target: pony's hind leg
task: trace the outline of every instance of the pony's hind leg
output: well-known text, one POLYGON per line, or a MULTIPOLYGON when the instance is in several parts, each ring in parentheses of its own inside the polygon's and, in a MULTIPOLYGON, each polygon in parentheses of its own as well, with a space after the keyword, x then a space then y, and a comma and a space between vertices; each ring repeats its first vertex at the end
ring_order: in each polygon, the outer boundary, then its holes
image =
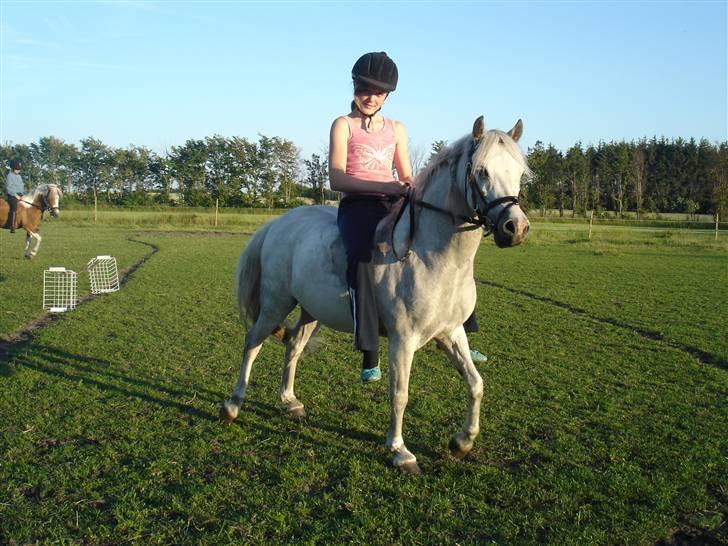
POLYGON ((447 354, 451 363, 464 379, 468 387, 468 404, 466 417, 462 430, 453 435, 449 443, 449 449, 454 457, 461 459, 471 451, 475 439, 479 432, 480 407, 483 394, 483 381, 472 361, 466 334, 461 325, 449 336, 443 336, 436 339, 437 346, 447 354))
POLYGON ((235 420, 238 416, 240 407, 244 399, 249 382, 250 372, 254 361, 262 347, 263 341, 254 346, 248 346, 247 341, 244 348, 242 362, 238 380, 233 392, 228 400, 224 402, 220 410, 220 416, 223 421, 229 423, 235 420))
POLYGON ((41 235, 37 232, 27 231, 26 238, 25 250, 24 254, 25 258, 32 259, 37 253, 42 239, 41 235))
POLYGON ((285 341, 286 347, 285 362, 279 392, 280 400, 290 417, 300 419, 306 416, 304 406, 296 397, 294 391, 294 385, 297 362, 311 336, 317 328, 317 321, 302 308, 300 319, 294 328, 288 334, 285 341))
POLYGON ((24 249, 24 257, 29 259, 32 258, 31 249, 31 243, 32 239, 31 234, 30 232, 26 232, 25 244, 24 249))
POLYGON ((268 314, 262 311, 257 320, 247 333, 243 350, 242 362, 238 380, 229 399, 224 402, 220 410, 220 416, 224 421, 229 423, 237 418, 241 404, 245 398, 253 363, 267 337, 272 334, 274 330, 278 328, 280 323, 288 312, 283 312, 280 319, 276 318, 279 314, 268 314))

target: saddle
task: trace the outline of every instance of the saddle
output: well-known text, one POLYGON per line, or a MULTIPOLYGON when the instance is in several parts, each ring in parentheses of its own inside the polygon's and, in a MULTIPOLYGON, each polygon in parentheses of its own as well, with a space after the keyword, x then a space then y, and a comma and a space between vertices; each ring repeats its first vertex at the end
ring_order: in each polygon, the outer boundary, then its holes
POLYGON ((399 220, 404 212, 404 209, 409 200, 404 197, 393 202, 387 215, 378 223, 373 240, 374 249, 383 255, 387 255, 393 248, 393 244, 394 230, 399 220))

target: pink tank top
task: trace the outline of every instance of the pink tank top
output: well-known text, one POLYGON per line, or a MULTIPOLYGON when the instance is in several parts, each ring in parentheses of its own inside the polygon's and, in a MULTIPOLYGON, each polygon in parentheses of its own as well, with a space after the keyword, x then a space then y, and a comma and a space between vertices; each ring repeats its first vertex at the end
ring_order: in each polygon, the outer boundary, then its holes
POLYGON ((376 132, 368 132, 362 129, 360 121, 346 116, 350 131, 350 136, 348 141, 346 174, 360 179, 374 181, 393 181, 392 169, 396 143, 394 120, 384 118, 384 128, 376 132))

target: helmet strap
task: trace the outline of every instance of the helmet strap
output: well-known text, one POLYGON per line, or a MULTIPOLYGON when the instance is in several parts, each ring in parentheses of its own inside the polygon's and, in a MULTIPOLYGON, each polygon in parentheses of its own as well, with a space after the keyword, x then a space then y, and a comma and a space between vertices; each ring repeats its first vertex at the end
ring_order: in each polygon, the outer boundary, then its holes
POLYGON ((373 117, 377 115, 381 109, 381 107, 371 114, 366 114, 359 108, 358 104, 355 103, 355 107, 358 112, 365 118, 365 125, 367 129, 371 129, 371 128, 373 117))

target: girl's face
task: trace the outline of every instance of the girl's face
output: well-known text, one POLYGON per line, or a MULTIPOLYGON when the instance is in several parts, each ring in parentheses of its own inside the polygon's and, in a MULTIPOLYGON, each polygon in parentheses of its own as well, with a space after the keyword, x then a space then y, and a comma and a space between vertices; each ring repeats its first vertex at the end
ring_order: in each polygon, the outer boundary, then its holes
POLYGON ((383 105, 388 95, 388 92, 378 89, 369 87, 362 87, 358 86, 355 90, 354 97, 354 101, 361 112, 366 115, 371 115, 377 112, 383 105))

